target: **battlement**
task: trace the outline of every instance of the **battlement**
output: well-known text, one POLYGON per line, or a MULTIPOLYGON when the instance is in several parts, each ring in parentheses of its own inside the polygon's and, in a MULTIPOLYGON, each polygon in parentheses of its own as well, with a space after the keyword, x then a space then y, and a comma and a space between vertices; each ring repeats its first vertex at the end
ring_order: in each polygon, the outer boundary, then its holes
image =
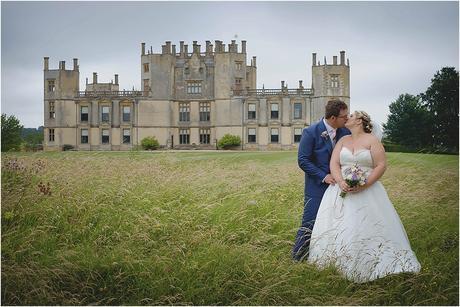
POLYGON ((212 56, 213 54, 224 53, 237 53, 246 54, 246 41, 244 40, 241 41, 241 47, 238 51, 238 45, 235 40, 232 40, 230 44, 227 45, 227 50, 225 44, 219 40, 215 40, 214 46, 210 40, 206 41, 205 49, 201 51, 201 45, 199 45, 197 41, 193 41, 191 53, 188 49, 189 45, 185 44, 183 40, 179 42, 179 52, 176 51, 176 45, 171 43, 171 41, 166 41, 164 45, 161 46, 162 49, 161 53, 154 53, 152 47, 146 52, 145 47, 145 43, 141 43, 141 55, 160 54, 164 55, 168 54, 173 56, 185 58, 186 57, 190 57, 194 54, 197 54, 201 56, 212 56))
MULTIPOLYGON (((67 71, 79 71, 78 59, 74 57, 73 62, 73 69, 67 71)), ((44 57, 44 71, 49 71, 49 57, 44 57)), ((53 69, 56 70, 66 70, 65 67, 65 61, 59 61, 59 69, 53 69)), ((52 68, 51 70, 53 70, 52 68)))
POLYGON ((324 61, 323 65, 321 65, 320 61, 317 62, 317 53, 312 53, 312 66, 331 66, 331 65, 338 66, 349 66, 349 60, 347 57, 347 61, 345 65, 345 51, 340 51, 340 62, 338 65, 337 61, 338 57, 337 56, 333 56, 332 64, 329 64, 328 65, 326 56, 324 57, 324 61))

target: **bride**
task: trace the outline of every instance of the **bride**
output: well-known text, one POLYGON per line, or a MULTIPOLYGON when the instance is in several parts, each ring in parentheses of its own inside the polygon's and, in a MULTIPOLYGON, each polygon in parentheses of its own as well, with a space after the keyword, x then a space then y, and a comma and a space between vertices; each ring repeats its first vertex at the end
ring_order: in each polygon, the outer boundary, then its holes
POLYGON ((357 111, 350 115, 349 119, 345 125, 353 134, 341 138, 333 150, 330 165, 331 173, 338 184, 329 186, 324 195, 318 212, 312 234, 308 262, 313 263, 322 268, 333 265, 350 280, 357 282, 366 282, 392 274, 403 272, 419 272, 421 266, 412 250, 405 230, 382 184, 378 181, 386 169, 386 159, 384 149, 380 141, 372 132, 373 126, 367 112, 357 111), (368 173, 367 182, 363 186, 352 188, 347 184, 343 177, 345 170, 355 164, 368 173))

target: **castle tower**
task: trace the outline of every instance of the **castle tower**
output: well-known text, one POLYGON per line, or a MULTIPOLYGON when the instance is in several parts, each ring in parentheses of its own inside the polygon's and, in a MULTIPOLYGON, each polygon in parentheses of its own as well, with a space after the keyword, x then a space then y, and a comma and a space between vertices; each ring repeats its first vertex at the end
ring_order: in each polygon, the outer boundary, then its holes
POLYGON ((73 58, 73 69, 66 70, 65 61, 59 61, 59 69, 49 69, 49 57, 45 57, 44 61, 44 145, 50 150, 60 150, 61 139, 71 140, 75 140, 75 128, 67 128, 75 125, 76 114, 74 98, 79 90, 79 72, 78 59, 73 58))
POLYGON ((348 59, 345 64, 345 51, 340 51, 340 62, 337 61, 337 56, 333 57, 332 64, 327 64, 326 56, 324 59, 324 64, 322 65, 316 62, 316 53, 313 53, 312 58, 312 85, 313 93, 311 111, 311 122, 314 123, 324 116, 324 112, 325 106, 330 99, 339 99, 345 102, 350 107, 350 69, 348 59))

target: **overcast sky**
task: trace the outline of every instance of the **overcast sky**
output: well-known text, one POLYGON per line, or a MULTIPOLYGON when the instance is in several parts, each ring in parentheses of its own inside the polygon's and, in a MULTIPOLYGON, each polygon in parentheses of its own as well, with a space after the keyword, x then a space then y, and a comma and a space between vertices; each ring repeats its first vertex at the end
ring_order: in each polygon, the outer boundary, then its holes
POLYGON ((26 127, 37 127, 43 124, 43 57, 50 56, 50 69, 57 69, 59 61, 65 60, 67 69, 72 69, 72 58, 78 58, 80 67, 80 91, 85 89, 85 77, 92 81, 92 72, 98 72, 98 82, 110 82, 118 72, 120 89, 140 89, 140 46, 142 41, 156 53, 161 52, 161 45, 168 40, 177 46, 182 39, 190 46, 193 40, 204 46, 206 40, 221 40, 228 44, 233 39, 247 41, 248 62, 253 55, 257 56, 257 88, 280 88, 280 80, 285 80, 291 88, 295 88, 300 80, 304 80, 304 86, 311 87, 311 55, 314 51, 323 65, 324 55, 331 64, 333 56, 344 50, 350 61, 351 87, 351 110, 366 110, 378 122, 385 123, 389 111, 388 105, 403 93, 417 94, 426 90, 434 74, 444 66, 454 66, 458 71, 459 51, 459 2, 9 2, 1 1, 1 113, 15 114, 26 127))

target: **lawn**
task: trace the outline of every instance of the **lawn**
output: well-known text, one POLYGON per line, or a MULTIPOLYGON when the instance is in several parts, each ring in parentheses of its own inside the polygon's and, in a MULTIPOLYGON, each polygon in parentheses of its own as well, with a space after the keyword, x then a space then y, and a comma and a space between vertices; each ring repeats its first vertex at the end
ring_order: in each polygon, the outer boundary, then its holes
POLYGON ((458 283, 459 229, 458 203, 459 197, 458 156, 388 153, 388 168, 382 180, 405 227, 413 249, 422 265, 422 273, 391 276, 364 284, 355 284, 343 278, 333 268, 321 271, 305 263, 295 263, 289 257, 303 209, 303 172, 298 168, 296 152, 61 152, 57 153, 8 153, 2 155, 2 206, 1 213, 2 305, 184 305, 459 305, 458 283))

